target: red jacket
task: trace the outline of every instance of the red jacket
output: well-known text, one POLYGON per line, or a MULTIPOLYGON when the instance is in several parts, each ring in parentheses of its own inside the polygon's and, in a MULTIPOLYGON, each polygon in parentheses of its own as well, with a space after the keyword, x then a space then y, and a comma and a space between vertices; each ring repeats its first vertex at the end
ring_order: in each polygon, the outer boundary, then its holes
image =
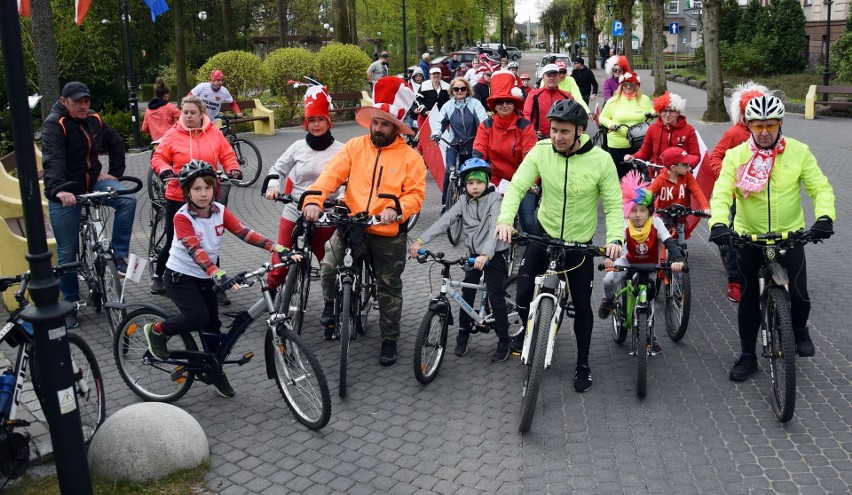
POLYGON ((707 198, 702 192, 698 183, 691 173, 678 176, 676 181, 672 181, 669 177, 668 171, 659 174, 653 181, 649 187, 650 192, 656 197, 656 209, 663 209, 673 204, 677 204, 689 207, 693 196, 700 205, 700 209, 705 210, 710 208, 707 198))
POLYGON ((545 138, 550 138, 550 124, 547 118, 547 114, 551 107, 555 102, 565 98, 574 99, 570 94, 557 88, 549 89, 543 87, 532 91, 528 94, 525 100, 523 112, 523 116, 533 124, 534 132, 539 132, 545 138))
MULTIPOLYGON (((158 175, 166 169, 172 169, 176 175, 182 167, 194 159, 208 161, 215 169, 220 163, 227 173, 240 167, 230 143, 204 113, 202 127, 194 129, 187 129, 181 120, 164 134, 151 159, 151 166, 158 175)), ((176 201, 184 201, 183 194, 177 181, 168 181, 165 198, 176 201)))
POLYGON ((180 110, 171 103, 155 97, 149 104, 145 111, 141 130, 150 134, 153 141, 159 140, 177 121, 181 114, 180 110))
POLYGON ((661 153, 670 147, 679 147, 685 149, 688 154, 700 157, 700 149, 695 128, 686 122, 686 118, 681 115, 673 126, 663 124, 662 119, 658 119, 649 127, 640 150, 632 156, 642 160, 649 160, 655 163, 659 163, 661 153))
POLYGON ((720 174, 723 160, 727 151, 747 141, 751 135, 750 131, 744 123, 738 123, 727 130, 723 135, 711 153, 708 163, 713 173, 714 180, 718 179, 720 174))
POLYGON ((496 114, 492 117, 480 123, 473 146, 474 153, 491 164, 492 172, 491 181, 495 186, 500 184, 501 179, 511 180, 520 163, 529 151, 538 142, 535 132, 530 122, 517 113, 505 119, 496 114))

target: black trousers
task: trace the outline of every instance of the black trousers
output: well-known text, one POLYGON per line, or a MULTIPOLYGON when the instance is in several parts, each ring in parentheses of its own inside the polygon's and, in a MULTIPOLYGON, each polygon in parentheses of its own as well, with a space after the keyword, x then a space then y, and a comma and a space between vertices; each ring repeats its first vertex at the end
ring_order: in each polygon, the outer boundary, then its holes
POLYGON ((177 306, 180 313, 165 320, 162 325, 162 331, 164 335, 171 336, 184 332, 196 332, 205 331, 215 333, 219 333, 221 324, 219 319, 217 298, 214 289, 214 283, 211 278, 201 279, 183 274, 167 269, 164 275, 164 283, 167 295, 177 306))
POLYGON ((630 165, 622 165, 624 158, 627 154, 634 154, 639 151, 640 148, 616 148, 610 147, 609 152, 616 166, 618 174, 619 180, 623 178, 629 171, 633 169, 630 165))
MULTIPOLYGON (((506 251, 496 252, 484 270, 486 290, 495 322, 495 331, 500 341, 508 341, 508 330, 509 326, 506 301, 505 284, 507 273, 506 251)), ((464 277, 464 282, 468 283, 477 284, 482 276, 483 271, 472 269, 464 277)), ((471 319, 465 311, 460 309, 459 318, 459 329, 468 329, 471 325, 471 319)), ((475 289, 465 288, 461 290, 463 298, 469 305, 473 306, 476 293, 475 289)))

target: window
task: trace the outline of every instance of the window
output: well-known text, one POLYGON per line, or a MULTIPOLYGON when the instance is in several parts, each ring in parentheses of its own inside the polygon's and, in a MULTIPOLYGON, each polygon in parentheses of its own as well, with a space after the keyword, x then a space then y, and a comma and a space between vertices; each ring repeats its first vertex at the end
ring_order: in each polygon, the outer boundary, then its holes
POLYGON ((693 0, 695 1, 691 2, 691 9, 701 9, 703 6, 703 2, 698 0, 693 0))
POLYGON ((667 14, 670 15, 675 15, 679 13, 679 1, 677 0, 672 0, 668 2, 667 7, 667 14))

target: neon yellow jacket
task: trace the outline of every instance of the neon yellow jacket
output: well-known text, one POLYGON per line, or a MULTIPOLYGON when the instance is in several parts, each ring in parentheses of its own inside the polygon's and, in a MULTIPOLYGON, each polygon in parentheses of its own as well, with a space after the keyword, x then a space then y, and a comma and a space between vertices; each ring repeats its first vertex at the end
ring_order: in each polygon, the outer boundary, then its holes
POLYGON ((576 81, 573 77, 567 76, 564 80, 558 83, 558 88, 571 94, 575 101, 576 101, 585 109, 587 113, 590 113, 588 106, 582 96, 582 94, 576 81))
MULTIPOLYGON (((634 125, 645 121, 645 113, 653 113, 654 109, 651 101, 648 96, 641 94, 637 94, 635 98, 629 99, 623 95, 611 98, 607 101, 599 117, 600 126, 607 127, 613 124, 619 124, 634 125)), ((629 142, 627 138, 627 128, 620 128, 616 131, 610 131, 607 136, 607 140, 609 148, 623 149, 630 148, 629 142)))
POLYGON ((723 161, 720 176, 715 184, 711 200, 712 215, 708 225, 728 224, 728 213, 734 194, 737 202, 737 211, 734 224, 735 232, 756 234, 768 232, 782 232, 795 231, 805 227, 801 196, 801 184, 813 201, 816 217, 827 216, 835 221, 835 196, 831 185, 819 167, 815 157, 805 144, 787 137, 785 151, 777 156, 766 188, 758 193, 750 193, 746 199, 735 185, 737 170, 748 162, 752 155, 748 141, 728 151, 723 161))

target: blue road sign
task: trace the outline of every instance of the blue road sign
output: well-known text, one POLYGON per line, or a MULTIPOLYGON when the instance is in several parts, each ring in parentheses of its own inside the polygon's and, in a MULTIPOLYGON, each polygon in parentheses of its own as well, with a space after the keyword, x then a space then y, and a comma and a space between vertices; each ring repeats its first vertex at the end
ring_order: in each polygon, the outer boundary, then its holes
POLYGON ((580 38, 583 39, 587 39, 587 35, 585 33, 581 33, 580 38))
POLYGON ((679 25, 677 22, 673 22, 669 24, 669 33, 672 34, 678 34, 679 32, 679 25))
POLYGON ((612 24, 612 28, 611 33, 612 36, 624 36, 624 27, 622 21, 616 20, 614 20, 612 24))

